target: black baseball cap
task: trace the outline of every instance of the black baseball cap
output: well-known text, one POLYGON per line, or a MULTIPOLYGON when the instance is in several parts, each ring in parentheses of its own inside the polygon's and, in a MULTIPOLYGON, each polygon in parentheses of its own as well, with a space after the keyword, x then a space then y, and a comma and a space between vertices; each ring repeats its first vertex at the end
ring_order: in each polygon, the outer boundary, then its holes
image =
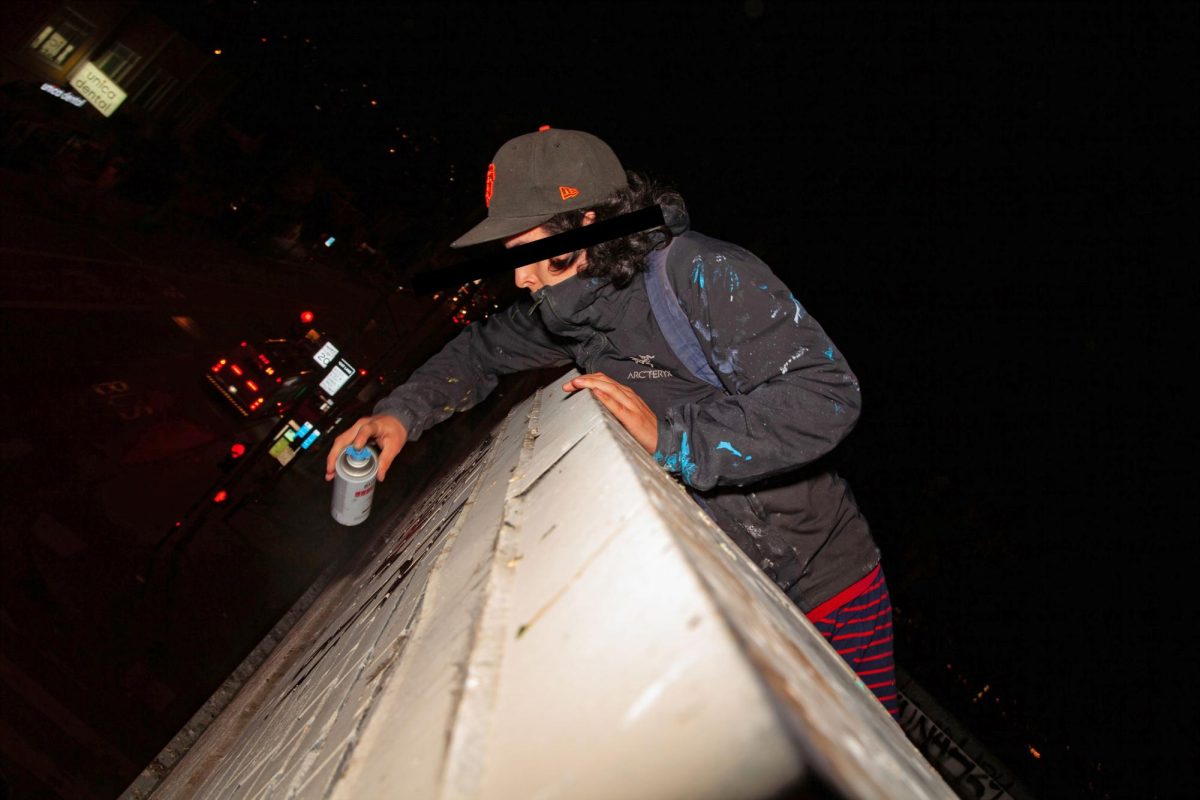
POLYGON ((628 186, 626 172, 612 149, 596 136, 585 132, 543 126, 538 131, 513 138, 500 147, 488 168, 485 189, 485 202, 488 208, 487 218, 452 243, 451 248, 460 248, 514 236, 538 226, 563 211, 592 207, 618 190, 628 186))

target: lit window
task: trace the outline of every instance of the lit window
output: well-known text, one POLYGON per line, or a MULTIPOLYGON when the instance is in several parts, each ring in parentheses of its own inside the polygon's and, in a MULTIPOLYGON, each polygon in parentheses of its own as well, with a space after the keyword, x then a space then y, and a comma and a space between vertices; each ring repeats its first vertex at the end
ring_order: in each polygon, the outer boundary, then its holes
POLYGON ((48 19, 46 24, 30 43, 30 47, 45 59, 61 66, 67 59, 93 32, 94 26, 81 16, 69 8, 65 7, 48 19))
POLYGON ((92 62, 114 82, 120 83, 125 79, 136 64, 141 60, 141 56, 121 43, 116 42, 99 59, 92 62))

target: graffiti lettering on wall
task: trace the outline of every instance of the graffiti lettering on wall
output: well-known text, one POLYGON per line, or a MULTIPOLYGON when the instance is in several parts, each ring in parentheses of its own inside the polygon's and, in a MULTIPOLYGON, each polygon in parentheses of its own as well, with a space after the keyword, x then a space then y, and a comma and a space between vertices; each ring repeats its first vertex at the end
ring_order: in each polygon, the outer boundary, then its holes
POLYGON ((1017 800, 1002 782, 1003 778, 1001 771, 985 759, 975 759, 969 754, 901 692, 899 699, 899 722, 908 737, 923 755, 960 797, 972 800, 1017 800))
MULTIPOLYGON (((471 455, 467 457, 455 472, 445 478, 425 496, 420 506, 410 511, 398 529, 400 536, 390 534, 381 541, 388 547, 388 553, 372 552, 370 556, 378 561, 369 580, 375 587, 337 627, 326 631, 321 642, 296 669, 292 675, 293 685, 274 703, 277 708, 311 676, 330 654, 334 653, 342 639, 357 626, 369 623, 374 609, 382 608, 389 599, 395 605, 402 593, 408 589, 405 579, 422 558, 440 545, 467 502, 470 488, 478 478, 495 437, 487 436, 471 455), (393 566, 403 553, 410 556, 397 566, 393 566), (442 520, 436 525, 427 525, 438 514, 442 520), (416 537, 420 537, 415 548, 409 546, 416 537)), ((417 589, 425 590, 422 583, 417 589)))

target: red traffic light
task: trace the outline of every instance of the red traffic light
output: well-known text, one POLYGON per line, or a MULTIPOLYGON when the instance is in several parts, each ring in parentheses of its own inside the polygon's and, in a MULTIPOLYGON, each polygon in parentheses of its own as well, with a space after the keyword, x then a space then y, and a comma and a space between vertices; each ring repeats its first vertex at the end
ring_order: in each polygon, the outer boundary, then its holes
POLYGON ((230 448, 230 456, 233 460, 239 458, 245 454, 246 450, 246 446, 239 442, 233 444, 230 448))
POLYGON ((315 314, 311 310, 306 310, 301 312, 300 317, 302 323, 308 324, 312 323, 315 318, 315 314))
POLYGON ((224 502, 227 498, 227 494, 226 490, 222 489, 217 492, 213 495, 212 500, 215 503, 220 503, 224 502))

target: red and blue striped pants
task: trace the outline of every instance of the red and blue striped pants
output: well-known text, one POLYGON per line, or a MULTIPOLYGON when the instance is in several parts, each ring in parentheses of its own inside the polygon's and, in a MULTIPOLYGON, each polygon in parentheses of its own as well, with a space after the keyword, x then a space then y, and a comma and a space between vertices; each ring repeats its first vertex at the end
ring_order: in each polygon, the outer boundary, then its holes
POLYGON ((885 578, 881 566, 877 567, 862 579, 808 613, 808 618, 852 668, 894 718, 899 714, 893 650, 892 608, 885 578))

